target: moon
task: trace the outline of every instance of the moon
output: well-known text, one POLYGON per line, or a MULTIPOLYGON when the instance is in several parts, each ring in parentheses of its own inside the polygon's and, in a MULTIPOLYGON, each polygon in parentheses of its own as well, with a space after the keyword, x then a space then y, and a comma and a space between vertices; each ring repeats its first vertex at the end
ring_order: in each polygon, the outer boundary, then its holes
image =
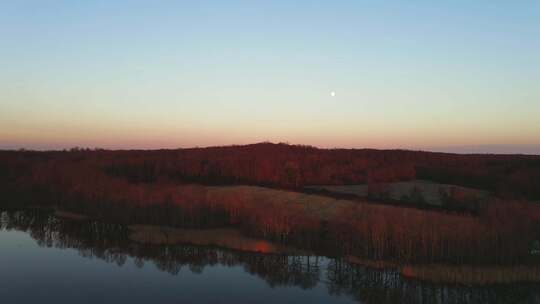
POLYGON ((335 97, 336 96, 336 92, 335 91, 331 91, 330 94, 331 97, 335 97))

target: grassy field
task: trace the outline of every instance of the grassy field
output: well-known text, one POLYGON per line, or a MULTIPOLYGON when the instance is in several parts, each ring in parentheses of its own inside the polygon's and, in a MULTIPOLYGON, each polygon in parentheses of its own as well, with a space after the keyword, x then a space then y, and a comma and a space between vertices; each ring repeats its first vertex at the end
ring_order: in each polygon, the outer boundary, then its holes
POLYGON ((238 229, 232 228, 200 229, 185 229, 159 226, 139 225, 129 225, 130 232, 129 236, 130 240, 145 244, 158 245, 191 244, 205 246, 213 246, 249 252, 296 255, 307 255, 310 253, 294 248, 265 240, 244 236, 238 229))
MULTIPOLYGON (((469 199, 484 200, 490 197, 490 193, 486 191, 465 187, 447 184, 443 184, 425 180, 415 180, 411 181, 379 184, 387 188, 388 194, 388 199, 396 201, 404 201, 416 188, 422 196, 425 204, 436 206, 443 206, 444 200, 441 191, 448 192, 455 191, 469 199)), ((307 186, 304 189, 313 190, 319 190, 326 191, 330 193, 353 195, 362 198, 368 198, 369 192, 367 183, 357 185, 341 185, 337 186, 331 185, 307 186)))

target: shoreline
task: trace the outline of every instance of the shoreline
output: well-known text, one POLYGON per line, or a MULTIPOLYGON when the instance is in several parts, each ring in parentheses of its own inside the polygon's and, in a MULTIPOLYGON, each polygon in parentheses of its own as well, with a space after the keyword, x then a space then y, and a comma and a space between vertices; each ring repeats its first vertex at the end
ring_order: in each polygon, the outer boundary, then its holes
POLYGON ((186 244, 205 246, 213 246, 236 250, 256 253, 271 254, 310 255, 315 255, 311 252, 295 248, 290 246, 286 246, 263 239, 249 237, 244 235, 237 229, 229 227, 224 228, 202 229, 189 229, 147 225, 128 225, 130 232, 128 238, 132 241, 148 245, 163 245, 186 244))
MULTIPOLYGON (((434 264, 401 264, 391 261, 365 259, 357 256, 348 255, 343 257, 345 261, 351 264, 379 270, 393 270, 399 272, 402 277, 434 283, 469 285, 482 285, 520 283, 540 283, 540 265, 536 264, 526 265, 456 265, 434 264)), ((126 226, 129 230, 128 240, 142 244, 160 246, 164 245, 187 244, 203 246, 212 246, 234 250, 263 254, 281 254, 303 256, 317 255, 313 252, 279 244, 264 239, 245 236, 240 230, 232 227, 205 229, 189 229, 137 224, 126 226)), ((66 220, 82 221, 91 220, 88 215, 65 211, 57 207, 30 206, 26 209, 43 210, 50 210, 56 217, 66 220)))
MULTIPOLYGON (((491 265, 486 266, 430 264, 402 265, 392 261, 376 260, 371 260, 349 255, 342 258, 348 263, 378 270, 396 270, 402 277, 434 283, 469 285, 483 285, 525 282, 534 283, 540 282, 540 265, 513 265, 509 266, 491 265)), ((187 244, 205 246, 214 246, 227 249, 266 254, 311 255, 317 255, 313 252, 307 251, 288 246, 284 246, 262 239, 253 238, 244 236, 238 229, 232 228, 197 229, 187 229, 145 225, 128 225, 130 231, 129 239, 142 244, 151 245, 162 245, 187 244)))
POLYGON ((540 283, 540 265, 524 265, 502 266, 483 266, 461 265, 428 264, 426 265, 407 265, 400 268, 400 274, 406 278, 411 278, 433 283, 445 283, 465 285, 487 285, 498 284, 521 283, 540 283))

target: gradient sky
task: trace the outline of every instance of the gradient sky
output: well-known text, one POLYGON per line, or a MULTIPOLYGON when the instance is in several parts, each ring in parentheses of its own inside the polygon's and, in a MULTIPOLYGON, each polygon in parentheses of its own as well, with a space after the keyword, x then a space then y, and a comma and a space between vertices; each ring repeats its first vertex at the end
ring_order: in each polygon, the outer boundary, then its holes
POLYGON ((514 149, 540 149, 540 1, 357 1, 36 1, 0 1, 0 148, 58 149, 79 146, 114 148, 164 148, 251 143, 263 141, 284 142, 330 147, 354 147, 440 149, 446 147, 503 147, 514 149))

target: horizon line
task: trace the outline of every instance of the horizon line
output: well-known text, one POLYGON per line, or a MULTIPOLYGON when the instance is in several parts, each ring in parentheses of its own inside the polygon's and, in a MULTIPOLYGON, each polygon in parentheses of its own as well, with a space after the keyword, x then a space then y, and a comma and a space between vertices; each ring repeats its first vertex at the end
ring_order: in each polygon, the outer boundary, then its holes
POLYGON ((111 148, 95 146, 73 146, 61 148, 52 148, 44 147, 40 148, 14 147, 0 147, 0 151, 4 152, 11 151, 44 152, 67 152, 76 150, 89 151, 151 151, 174 150, 205 149, 235 147, 242 147, 267 144, 274 145, 285 145, 293 147, 300 147, 311 148, 321 150, 365 150, 388 151, 404 151, 451 154, 468 155, 525 155, 540 156, 540 144, 490 144, 468 145, 435 146, 427 147, 400 147, 390 148, 364 147, 324 147, 306 144, 298 144, 287 142, 262 141, 253 143, 243 144, 210 145, 206 146, 173 147, 139 148, 133 147, 111 148), (520 147, 520 150, 515 150, 520 147))

